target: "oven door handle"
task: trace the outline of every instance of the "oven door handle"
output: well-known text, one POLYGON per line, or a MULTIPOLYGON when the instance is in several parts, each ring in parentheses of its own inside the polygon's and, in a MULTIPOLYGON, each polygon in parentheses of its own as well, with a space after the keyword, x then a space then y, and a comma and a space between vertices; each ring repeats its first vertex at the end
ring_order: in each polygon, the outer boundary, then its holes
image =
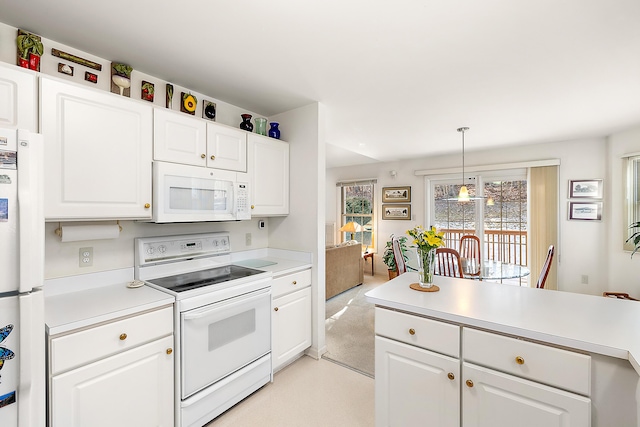
POLYGON ((226 306, 232 306, 240 304, 245 303, 252 300, 261 298, 264 294, 268 294, 270 291, 270 289, 257 293, 253 293, 248 296, 236 298, 232 300, 225 301, 207 306, 192 312, 187 312, 182 315, 184 321, 194 320, 211 315, 211 311, 214 309, 226 306))

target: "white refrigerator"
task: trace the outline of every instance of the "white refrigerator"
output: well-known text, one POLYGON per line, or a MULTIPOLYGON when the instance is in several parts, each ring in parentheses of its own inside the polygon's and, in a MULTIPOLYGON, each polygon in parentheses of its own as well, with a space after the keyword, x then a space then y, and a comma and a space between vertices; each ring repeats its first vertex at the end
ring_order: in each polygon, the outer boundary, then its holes
POLYGON ((41 135, 19 130, 0 128, 0 427, 43 427, 45 423, 45 336, 43 287, 44 271, 44 247, 43 184, 42 168, 43 164, 43 143, 41 135))

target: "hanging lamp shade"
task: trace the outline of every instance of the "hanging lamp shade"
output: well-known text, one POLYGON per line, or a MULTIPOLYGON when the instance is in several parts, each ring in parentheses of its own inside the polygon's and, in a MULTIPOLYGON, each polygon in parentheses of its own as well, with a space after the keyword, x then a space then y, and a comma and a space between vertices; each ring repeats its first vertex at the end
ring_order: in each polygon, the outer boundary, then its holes
POLYGON ((470 201, 470 199, 467 187, 464 185, 462 185, 459 192, 458 197, 458 201, 463 202, 470 201))

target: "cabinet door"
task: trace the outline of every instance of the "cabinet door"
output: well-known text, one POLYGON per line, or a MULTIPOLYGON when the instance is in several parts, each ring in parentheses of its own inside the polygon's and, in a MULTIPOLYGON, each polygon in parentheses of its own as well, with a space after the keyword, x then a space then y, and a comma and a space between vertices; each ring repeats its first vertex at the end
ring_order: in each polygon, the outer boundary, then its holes
POLYGON ((375 371, 376 375, 375 388, 375 418, 377 427, 395 426, 400 427, 423 426, 460 427, 460 409, 459 378, 460 364, 459 360, 385 338, 376 336, 375 349, 375 371))
POLYGON ((289 211, 289 144, 282 141, 254 134, 248 134, 249 148, 248 156, 249 160, 248 173, 250 177, 250 186, 252 210, 252 216, 288 215, 289 211))
POLYGON ((523 379, 467 363, 463 363, 463 427, 470 427, 557 427, 588 427, 591 423, 591 402, 588 398, 523 379))
POLYGON ((275 299, 272 301, 273 309, 272 316, 273 334, 272 357, 274 370, 288 361, 311 345, 311 287, 306 288, 275 299))
POLYGON ((172 351, 167 351, 173 347, 173 335, 68 372, 53 377, 50 393, 51 399, 51 427, 114 427, 164 426, 169 427, 174 426, 174 360, 172 351))
POLYGON ((245 131, 213 123, 207 123, 207 167, 243 172, 247 172, 247 134, 245 131))
POLYGON ((44 136, 45 148, 45 200, 44 205, 45 219, 52 220, 79 219, 151 219, 151 170, 152 110, 151 106, 112 94, 41 77, 41 132, 44 136))
POLYGON ((37 132, 37 101, 36 80, 35 73, 11 66, 0 63, 0 127, 15 129, 25 129, 33 132, 37 132))
POLYGON ((198 166, 206 166, 207 162, 206 158, 207 130, 205 121, 186 114, 159 108, 154 108, 154 131, 153 154, 154 160, 158 160, 198 166))

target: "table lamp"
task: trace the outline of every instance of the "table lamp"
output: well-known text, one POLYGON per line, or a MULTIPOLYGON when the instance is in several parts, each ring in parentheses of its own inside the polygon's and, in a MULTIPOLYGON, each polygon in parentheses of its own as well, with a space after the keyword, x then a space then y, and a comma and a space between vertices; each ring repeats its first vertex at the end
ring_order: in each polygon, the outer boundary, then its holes
POLYGON ((353 233, 361 232, 363 230, 362 229, 361 225, 355 222, 351 221, 346 224, 339 229, 339 231, 343 232, 347 232, 351 234, 350 239, 351 240, 353 240, 353 233))

